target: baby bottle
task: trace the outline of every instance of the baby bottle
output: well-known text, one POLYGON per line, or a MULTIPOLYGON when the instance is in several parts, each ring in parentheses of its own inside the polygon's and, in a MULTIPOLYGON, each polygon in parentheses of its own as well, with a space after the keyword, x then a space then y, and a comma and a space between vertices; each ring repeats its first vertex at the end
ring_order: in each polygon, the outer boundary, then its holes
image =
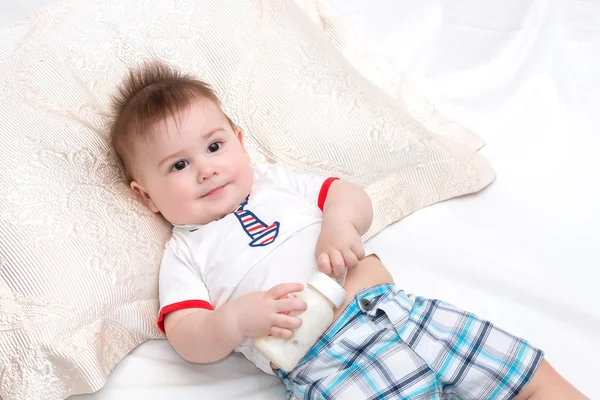
POLYGON ((307 303, 307 310, 299 312, 290 312, 291 316, 302 318, 302 325, 294 331, 293 336, 288 340, 271 336, 258 337, 254 339, 254 345, 271 361, 284 371, 292 371, 299 362, 321 336, 333 323, 334 309, 339 308, 346 298, 346 292, 337 282, 324 273, 316 272, 310 279, 302 292, 292 294, 307 303))

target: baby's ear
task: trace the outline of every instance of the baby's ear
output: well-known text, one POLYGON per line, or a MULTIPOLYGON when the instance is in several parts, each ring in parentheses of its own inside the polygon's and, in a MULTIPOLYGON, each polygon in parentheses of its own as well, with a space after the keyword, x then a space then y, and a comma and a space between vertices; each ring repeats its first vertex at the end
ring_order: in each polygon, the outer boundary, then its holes
POLYGON ((156 213, 160 212, 156 206, 148 193, 140 184, 135 181, 131 181, 130 186, 131 190, 141 199, 152 212, 156 213))
POLYGON ((234 132, 240 143, 244 151, 244 152, 248 158, 249 163, 250 161, 250 157, 244 145, 243 134, 243 133, 242 129, 236 126, 234 129, 234 132))
POLYGON ((243 132, 241 128, 236 126, 234 129, 234 132, 236 136, 242 145, 243 147, 243 132))

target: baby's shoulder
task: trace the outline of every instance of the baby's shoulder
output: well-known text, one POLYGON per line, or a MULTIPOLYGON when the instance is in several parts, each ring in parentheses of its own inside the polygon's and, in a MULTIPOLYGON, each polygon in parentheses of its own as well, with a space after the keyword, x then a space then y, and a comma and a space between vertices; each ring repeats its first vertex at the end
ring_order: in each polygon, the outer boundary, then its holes
POLYGON ((268 176, 272 174, 274 168, 277 168, 276 164, 266 163, 253 163, 252 166, 253 173, 254 175, 254 179, 261 178, 268 176))
POLYGON ((182 236, 174 232, 164 245, 161 262, 161 270, 181 264, 192 265, 193 263, 193 259, 189 244, 187 242, 182 236))
POLYGON ((178 253, 183 252, 187 252, 189 249, 188 237, 188 232, 176 227, 172 231, 171 235, 165 243, 164 248, 164 252, 178 253))

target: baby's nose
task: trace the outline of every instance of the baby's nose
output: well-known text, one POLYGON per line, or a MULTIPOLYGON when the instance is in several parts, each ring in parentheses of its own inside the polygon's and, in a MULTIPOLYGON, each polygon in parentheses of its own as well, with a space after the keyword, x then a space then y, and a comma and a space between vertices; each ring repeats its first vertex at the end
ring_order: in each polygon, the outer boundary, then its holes
POLYGON ((215 166, 211 163, 202 163, 198 169, 197 179, 200 182, 211 177, 216 174, 216 170, 215 166))

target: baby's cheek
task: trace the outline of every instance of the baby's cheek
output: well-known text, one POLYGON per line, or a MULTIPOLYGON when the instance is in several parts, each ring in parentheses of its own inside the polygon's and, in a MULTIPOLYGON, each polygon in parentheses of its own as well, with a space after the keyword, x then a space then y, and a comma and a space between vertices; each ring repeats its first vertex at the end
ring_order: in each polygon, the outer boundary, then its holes
POLYGON ((247 164, 246 164, 242 167, 244 167, 242 171, 243 171, 242 177, 245 183, 247 191, 248 190, 250 190, 252 186, 253 181, 253 177, 252 168, 247 164))
POLYGON ((176 209, 184 209, 190 206, 194 199, 193 191, 192 190, 191 185, 170 185, 164 188, 164 192, 165 200, 169 207, 176 209))

